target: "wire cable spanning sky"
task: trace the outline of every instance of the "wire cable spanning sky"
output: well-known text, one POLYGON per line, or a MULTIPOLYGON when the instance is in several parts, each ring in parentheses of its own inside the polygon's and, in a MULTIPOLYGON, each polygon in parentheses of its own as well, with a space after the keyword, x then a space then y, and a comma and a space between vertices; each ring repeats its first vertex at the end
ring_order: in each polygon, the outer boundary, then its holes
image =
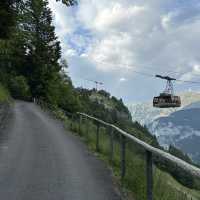
MULTIPOLYGON (((125 68, 135 73, 140 75, 149 77, 156 78, 156 74, 158 73, 154 72, 153 73, 153 70, 150 71, 152 71, 151 75, 150 73, 148 73, 141 71, 134 70, 134 66, 122 64, 116 64, 119 66, 123 68, 124 68, 123 66, 127 67, 125 68)), ((190 81, 178 79, 175 80, 175 81, 187 83, 192 84, 200 84, 200 81, 190 81)), ((179 73, 175 71, 168 71, 164 73, 161 75, 165 74, 163 75, 167 74, 167 76, 169 72, 171 73, 175 73, 175 74, 171 74, 172 78, 176 73, 176 77, 177 75, 181 76, 183 74, 177 74, 179 73)), ((115 64, 108 63, 106 62, 94 61, 100 64, 109 65, 115 66, 113 65, 115 64)), ((143 66, 144 70, 145 69, 147 68, 143 66)), ((200 77, 200 75, 195 75, 198 76, 200 77)), ((151 69, 153 69, 152 67, 151 69)))

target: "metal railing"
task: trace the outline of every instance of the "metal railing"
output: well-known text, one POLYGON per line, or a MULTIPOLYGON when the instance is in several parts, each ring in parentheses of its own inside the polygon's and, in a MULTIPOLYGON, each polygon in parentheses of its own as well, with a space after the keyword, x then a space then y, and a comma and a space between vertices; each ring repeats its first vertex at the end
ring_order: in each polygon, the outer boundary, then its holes
POLYGON ((81 132, 81 127, 83 118, 85 118, 93 121, 96 122, 97 126, 96 133, 96 151, 99 151, 99 141, 100 127, 102 126, 110 128, 110 134, 109 132, 110 138, 110 151, 109 155, 111 161, 112 160, 114 151, 113 152, 114 147, 113 136, 113 132, 116 131, 121 135, 121 146, 120 144, 121 152, 121 176, 122 180, 125 176, 126 172, 126 144, 127 140, 129 140, 135 143, 145 150, 146 154, 146 166, 147 188, 147 200, 153 200, 153 156, 157 156, 160 157, 165 160, 169 161, 173 163, 177 166, 188 172, 193 176, 200 178, 200 169, 174 156, 164 151, 154 147, 137 138, 130 134, 124 131, 112 124, 110 124, 94 117, 88 115, 84 113, 77 113, 79 117, 79 132, 81 132))

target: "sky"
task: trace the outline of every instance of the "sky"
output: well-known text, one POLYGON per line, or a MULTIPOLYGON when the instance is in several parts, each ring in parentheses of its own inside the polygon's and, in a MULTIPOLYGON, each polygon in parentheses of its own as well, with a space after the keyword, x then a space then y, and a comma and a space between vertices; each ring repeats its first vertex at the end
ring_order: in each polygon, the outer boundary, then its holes
MULTIPOLYGON (((69 8, 54 0, 50 0, 50 7, 53 12, 54 24, 56 28, 56 33, 61 43, 63 53, 62 57, 67 60, 69 67, 68 72, 75 86, 80 87, 93 88, 95 84, 84 79, 96 80, 105 83, 98 89, 104 89, 108 91, 113 95, 123 99, 127 103, 143 102, 151 100, 153 96, 157 96, 165 88, 165 81, 147 75, 154 75, 158 74, 171 76, 178 79, 189 81, 200 81, 200 0, 97 0, 80 0, 77 6, 69 8)), ((189 91, 200 91, 200 84, 193 84, 176 82, 174 86, 176 92, 189 91)))

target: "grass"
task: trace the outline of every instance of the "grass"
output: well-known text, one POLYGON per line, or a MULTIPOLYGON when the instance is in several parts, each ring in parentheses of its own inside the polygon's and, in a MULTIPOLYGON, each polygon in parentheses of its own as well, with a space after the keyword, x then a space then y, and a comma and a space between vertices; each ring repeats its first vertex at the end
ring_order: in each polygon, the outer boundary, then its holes
MULTIPOLYGON (((114 176, 120 187, 123 192, 128 199, 141 200, 146 200, 146 173, 145 152, 136 145, 127 141, 126 156, 126 175, 122 181, 120 177, 120 152, 120 136, 116 133, 114 133, 114 155, 111 163, 110 158, 110 138, 107 130, 103 127, 100 128, 99 147, 99 151, 97 155, 109 165, 112 168, 114 176)), ((179 183, 170 175, 154 166, 154 188, 153 190, 154 200, 200 200, 200 191, 190 189, 183 186, 179 183)), ((91 151, 96 152, 96 134, 97 128, 95 124, 90 121, 84 120, 82 122, 81 130, 79 130, 79 125, 78 120, 72 121, 68 118, 61 112, 55 112, 54 110, 54 115, 57 115, 57 118, 64 120, 66 127, 71 130, 75 133, 79 133, 86 143, 91 151)))
POLYGON ((8 102, 10 97, 9 98, 9 93, 0 83, 0 102, 8 102))

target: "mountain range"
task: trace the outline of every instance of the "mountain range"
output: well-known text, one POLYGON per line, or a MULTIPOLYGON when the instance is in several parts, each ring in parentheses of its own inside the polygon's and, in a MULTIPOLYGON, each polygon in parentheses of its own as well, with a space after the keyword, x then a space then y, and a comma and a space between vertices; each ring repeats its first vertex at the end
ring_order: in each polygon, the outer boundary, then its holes
POLYGON ((133 121, 137 121, 143 125, 145 125, 153 135, 156 135, 161 146, 167 148, 171 144, 179 148, 184 152, 188 154, 195 162, 200 162, 200 93, 194 92, 185 92, 180 94, 182 101, 182 106, 179 108, 163 109, 153 108, 152 103, 149 102, 136 104, 129 104, 127 105, 132 115, 133 121))

